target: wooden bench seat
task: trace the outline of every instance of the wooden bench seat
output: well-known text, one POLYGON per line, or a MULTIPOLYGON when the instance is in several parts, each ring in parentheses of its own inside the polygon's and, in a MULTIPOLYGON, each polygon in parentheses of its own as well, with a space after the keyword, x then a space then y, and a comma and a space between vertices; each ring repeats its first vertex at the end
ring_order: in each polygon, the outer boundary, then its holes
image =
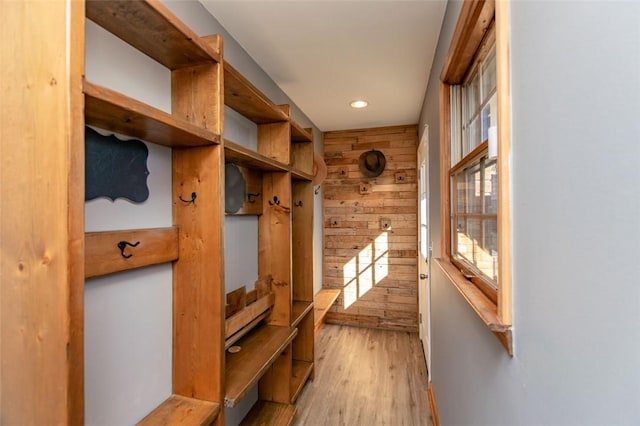
POLYGON ((321 328, 324 322, 327 313, 340 295, 340 290, 336 289, 322 288, 314 297, 314 327, 316 335, 321 328))

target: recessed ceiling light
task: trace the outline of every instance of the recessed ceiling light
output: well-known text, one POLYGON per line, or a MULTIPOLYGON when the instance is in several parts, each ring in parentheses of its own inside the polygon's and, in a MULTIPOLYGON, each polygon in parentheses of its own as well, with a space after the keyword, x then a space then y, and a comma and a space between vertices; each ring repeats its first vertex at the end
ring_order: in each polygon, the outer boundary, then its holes
POLYGON ((353 108, 359 109, 364 108, 368 106, 368 102, 364 100, 355 100, 350 103, 350 106, 353 108))

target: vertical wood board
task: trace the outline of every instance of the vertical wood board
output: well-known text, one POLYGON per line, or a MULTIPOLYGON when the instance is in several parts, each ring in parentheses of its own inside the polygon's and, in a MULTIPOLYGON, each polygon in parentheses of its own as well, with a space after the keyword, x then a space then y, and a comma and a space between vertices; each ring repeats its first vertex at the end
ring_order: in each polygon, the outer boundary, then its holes
MULTIPOLYGON (((223 232, 224 190, 224 155, 223 146, 207 146, 187 150, 173 149, 173 212, 174 224, 180 227, 180 259, 174 263, 174 303, 173 386, 175 394, 222 403, 223 398, 224 344, 224 269, 223 258, 224 236, 223 232), (179 195, 198 193, 196 203, 186 204, 180 200, 179 195)), ((223 110, 221 93, 223 89, 223 64, 214 64, 187 68, 172 72, 172 112, 183 119, 221 134, 223 130, 223 110)), ((222 52, 222 38, 216 36, 204 38, 205 42, 222 52)), ((224 423, 222 412, 216 420, 220 425, 224 423)))
POLYGON ((313 200, 313 188, 310 182, 298 181, 292 183, 292 198, 293 202, 292 213, 292 268, 293 300, 305 301, 309 302, 313 301, 313 200))
POLYGON ((259 218, 259 261, 258 270, 260 276, 271 275, 273 279, 272 284, 272 290, 276 296, 276 300, 270 322, 274 325, 290 326, 290 313, 292 300, 291 277, 291 191, 290 174, 274 172, 263 174, 263 213, 259 218), (274 195, 278 200, 279 204, 268 204, 273 203, 274 195))
POLYGON ((84 423, 83 382, 83 328, 84 172, 82 75, 84 68, 84 2, 13 2, 0 2, 0 15, 4 20, 0 35, 5 42, 0 45, 0 54, 5 60, 0 70, 1 100, 0 148, 2 165, 0 169, 0 236, 0 274, 2 281, 0 292, 0 351, 2 362, 0 389, 0 410, 3 424, 80 424, 84 423))

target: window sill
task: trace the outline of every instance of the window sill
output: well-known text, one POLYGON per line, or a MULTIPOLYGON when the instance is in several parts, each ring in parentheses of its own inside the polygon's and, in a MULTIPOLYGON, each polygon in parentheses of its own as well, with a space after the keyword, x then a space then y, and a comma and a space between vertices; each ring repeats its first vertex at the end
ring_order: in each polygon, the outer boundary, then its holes
POLYGON ((488 328, 498 339, 510 356, 513 356, 513 346, 511 324, 506 324, 501 321, 498 315, 497 305, 478 288, 474 284, 464 277, 460 270, 446 259, 439 258, 434 260, 456 288, 488 328))

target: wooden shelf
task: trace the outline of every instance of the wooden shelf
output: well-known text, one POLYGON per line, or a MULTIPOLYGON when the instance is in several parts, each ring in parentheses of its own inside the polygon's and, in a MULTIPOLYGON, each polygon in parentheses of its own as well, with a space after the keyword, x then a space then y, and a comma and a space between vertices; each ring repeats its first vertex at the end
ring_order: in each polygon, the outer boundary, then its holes
POLYGON ((274 104, 259 90, 227 62, 224 62, 224 98, 225 104, 255 123, 262 124, 280 122, 285 122, 289 120, 289 115, 280 107, 274 104))
POLYGON ((230 162, 238 165, 257 170, 266 171, 285 172, 289 171, 288 166, 260 154, 252 150, 225 139, 224 144, 225 158, 225 162, 230 162))
POLYGON ((85 233, 85 278, 89 278, 108 274, 177 260, 179 256, 178 245, 179 232, 177 227, 165 228, 96 232, 85 233), (126 246, 124 251, 129 258, 123 257, 118 246, 119 241, 127 241, 133 244, 140 242, 136 247, 126 246))
POLYGON ((309 181, 313 181, 313 177, 311 174, 300 171, 292 168, 290 171, 291 171, 291 176, 293 180, 309 181))
POLYGON ((295 402, 303 388, 306 382, 311 375, 314 366, 313 362, 303 361, 294 359, 292 365, 291 388, 291 403, 295 402))
POLYGON ((172 395, 136 425, 141 426, 172 425, 186 425, 201 426, 210 425, 216 418, 220 410, 220 405, 214 402, 195 399, 177 395, 172 395))
POLYGON ((313 141, 313 136, 311 128, 307 129, 304 129, 294 121, 290 119, 291 129, 291 141, 294 143, 305 143, 309 142, 309 143, 313 141))
POLYGON ((94 84, 85 80, 83 89, 85 94, 85 124, 93 125, 114 132, 141 139, 145 141, 171 147, 192 147, 216 144, 220 142, 220 136, 208 130, 178 119, 172 115, 112 90, 94 84))
POLYGON ((297 329, 292 327, 266 325, 257 327, 250 333, 235 343, 241 348, 240 352, 234 354, 227 352, 226 357, 226 385, 225 406, 231 408, 235 406, 258 381, 275 361, 280 354, 291 342, 297 334, 297 329))
POLYGON ((292 322, 292 326, 296 327, 305 316, 312 310, 313 306, 313 302, 297 301, 293 301, 292 306, 291 314, 292 322))
POLYGON ((259 400, 252 408, 245 418, 240 424, 242 426, 288 426, 292 424, 296 412, 296 408, 294 405, 271 402, 259 400))
POLYGON ((201 41, 200 37, 170 12, 167 8, 157 1, 103 0, 86 0, 86 14, 88 18, 137 49, 172 70, 205 63, 220 62, 220 53, 201 41))

